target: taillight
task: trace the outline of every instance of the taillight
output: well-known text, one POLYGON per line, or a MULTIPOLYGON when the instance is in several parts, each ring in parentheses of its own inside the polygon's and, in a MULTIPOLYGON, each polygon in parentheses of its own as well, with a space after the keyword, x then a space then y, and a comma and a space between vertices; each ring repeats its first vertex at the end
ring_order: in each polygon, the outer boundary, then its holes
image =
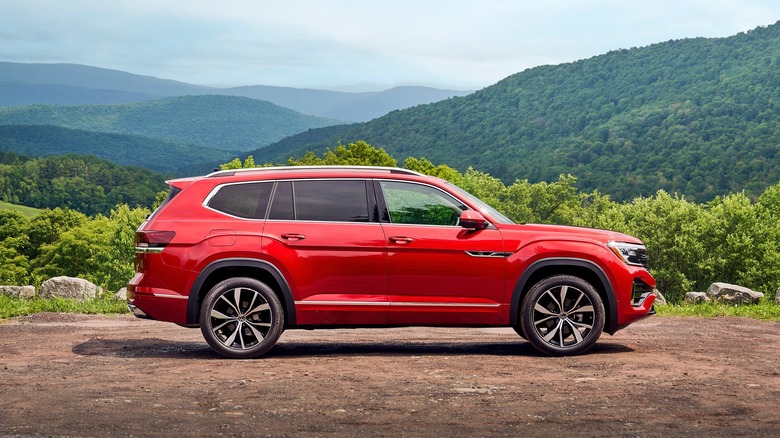
POLYGON ((135 251, 134 266, 136 272, 141 273, 145 271, 145 267, 146 255, 150 253, 161 253, 167 244, 171 242, 175 235, 175 231, 163 231, 147 230, 145 231, 137 231, 135 235, 135 251))
POLYGON ((175 236, 175 231, 156 231, 150 230, 148 231, 137 231, 135 235, 135 241, 136 251, 140 248, 164 248, 175 236))

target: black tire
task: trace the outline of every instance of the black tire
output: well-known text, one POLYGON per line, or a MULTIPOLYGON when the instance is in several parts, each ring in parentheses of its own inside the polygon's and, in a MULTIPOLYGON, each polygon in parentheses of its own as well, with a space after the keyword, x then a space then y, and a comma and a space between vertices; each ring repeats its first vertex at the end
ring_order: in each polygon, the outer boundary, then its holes
POLYGON ((527 340, 525 333, 523 331, 522 327, 519 325, 512 327, 515 332, 522 338, 527 340))
POLYGON ((524 298, 521 311, 521 327, 526 339, 538 350, 548 355, 561 356, 582 354, 592 347, 601 335, 605 322, 605 311, 601 297, 592 285, 579 277, 568 275, 556 275, 542 280, 533 286, 524 298))
POLYGON ((277 341, 283 330, 284 316, 280 300, 273 290, 265 284, 255 279, 243 277, 226 279, 214 286, 205 297, 200 310, 200 325, 203 336, 212 349, 221 355, 229 358, 242 359, 259 357, 271 349, 277 341))

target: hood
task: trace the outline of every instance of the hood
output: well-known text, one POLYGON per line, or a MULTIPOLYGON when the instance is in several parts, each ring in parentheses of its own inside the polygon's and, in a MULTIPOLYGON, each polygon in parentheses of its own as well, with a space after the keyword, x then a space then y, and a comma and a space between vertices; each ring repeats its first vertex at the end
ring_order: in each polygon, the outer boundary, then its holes
POLYGON ((644 243, 637 238, 623 233, 613 231, 590 228, 559 225, 533 224, 514 224, 510 225, 500 225, 501 231, 519 231, 524 233, 533 235, 540 240, 553 240, 568 239, 594 241, 605 244, 611 241, 640 244, 644 243))

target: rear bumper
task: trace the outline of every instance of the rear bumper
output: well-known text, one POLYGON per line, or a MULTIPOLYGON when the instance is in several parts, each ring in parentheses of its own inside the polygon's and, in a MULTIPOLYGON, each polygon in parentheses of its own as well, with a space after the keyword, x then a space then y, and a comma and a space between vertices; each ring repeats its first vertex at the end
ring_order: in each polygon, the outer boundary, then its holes
POLYGON ((128 287, 128 307, 134 315, 140 318, 171 322, 182 325, 187 323, 186 319, 187 305, 188 297, 176 293, 172 291, 141 287, 130 284, 128 287))
POLYGON ((150 317, 134 304, 128 302, 127 305, 128 310, 135 316, 139 318, 146 319, 151 319, 150 317))

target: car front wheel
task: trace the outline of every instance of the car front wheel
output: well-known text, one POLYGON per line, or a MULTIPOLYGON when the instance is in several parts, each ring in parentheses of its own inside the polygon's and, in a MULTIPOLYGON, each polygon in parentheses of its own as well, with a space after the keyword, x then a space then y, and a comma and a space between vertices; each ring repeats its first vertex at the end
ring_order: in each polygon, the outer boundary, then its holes
POLYGON ((203 336, 209 345, 219 354, 229 358, 243 359, 257 357, 265 353, 273 347, 283 331, 284 316, 279 298, 269 286, 252 278, 238 277, 224 280, 213 287, 206 296, 201 306, 200 325, 203 336))
POLYGON ((537 349, 546 354, 557 356, 581 354, 591 348, 601 335, 605 322, 605 311, 601 297, 592 285, 581 278, 570 275, 556 275, 542 280, 532 287, 523 300, 521 326, 526 338, 537 349))

